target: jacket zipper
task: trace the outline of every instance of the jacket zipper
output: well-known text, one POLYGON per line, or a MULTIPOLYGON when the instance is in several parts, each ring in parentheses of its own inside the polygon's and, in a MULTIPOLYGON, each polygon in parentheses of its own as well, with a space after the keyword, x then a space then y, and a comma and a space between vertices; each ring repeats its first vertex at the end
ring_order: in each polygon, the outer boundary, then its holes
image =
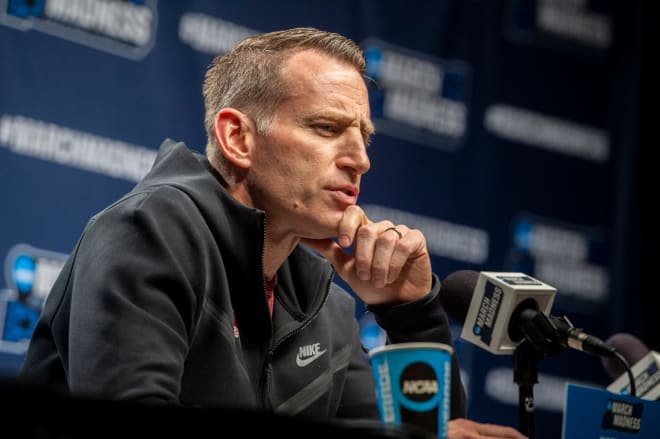
POLYGON ((269 396, 268 388, 270 383, 271 365, 275 350, 286 340, 303 331, 318 315, 328 299, 330 286, 335 272, 334 268, 331 268, 331 273, 329 274, 325 289, 325 295, 323 301, 313 314, 298 328, 284 335, 277 343, 272 345, 269 349, 264 363, 262 384, 260 390, 262 397, 262 403, 264 408, 269 411, 272 411, 272 405, 269 396))
MULTIPOLYGON (((259 391, 261 398, 262 407, 269 411, 272 409, 268 396, 268 389, 270 381, 270 374, 271 366, 270 368, 271 358, 271 350, 270 347, 264 361, 262 368, 262 375, 259 387, 259 391)), ((262 240, 261 263, 262 289, 265 294, 265 256, 266 234, 266 217, 264 212, 262 216, 263 235, 262 240)), ((271 339, 273 334, 272 325, 272 317, 271 320, 271 339)))

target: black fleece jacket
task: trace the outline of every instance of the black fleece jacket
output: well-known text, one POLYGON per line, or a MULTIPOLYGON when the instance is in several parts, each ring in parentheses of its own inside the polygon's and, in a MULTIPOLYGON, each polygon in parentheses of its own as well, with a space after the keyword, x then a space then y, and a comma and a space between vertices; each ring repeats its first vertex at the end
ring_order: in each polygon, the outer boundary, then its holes
MULTIPOLYGON (((90 219, 47 299, 32 338, 19 378, 35 384, 59 387, 74 394, 115 399, 151 402, 170 402, 187 406, 241 408, 322 419, 378 417, 372 372, 359 339, 354 297, 332 282, 334 271, 329 262, 302 246, 297 247, 278 272, 273 319, 269 316, 264 292, 263 259, 265 212, 243 206, 228 195, 205 157, 189 150, 183 143, 165 140, 151 171, 132 191, 90 219), (304 354, 323 352, 312 362, 305 365, 304 354)), ((424 299, 406 305, 372 307, 379 324, 387 331, 390 342, 433 341, 453 345, 447 319, 437 299, 440 286, 436 276, 433 290, 424 299)), ((452 372, 452 418, 465 416, 465 398, 455 357, 452 372)))

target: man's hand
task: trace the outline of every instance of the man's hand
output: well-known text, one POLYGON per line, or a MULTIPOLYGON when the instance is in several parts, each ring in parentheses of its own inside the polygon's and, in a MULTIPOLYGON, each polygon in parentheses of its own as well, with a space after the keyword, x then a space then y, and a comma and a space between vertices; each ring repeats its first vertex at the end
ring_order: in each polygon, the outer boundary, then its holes
POLYGON ((450 420, 447 427, 448 439, 491 439, 495 438, 516 439, 526 439, 526 436, 511 427, 492 424, 480 423, 463 418, 450 420))
POLYGON ((431 265, 424 235, 418 230, 411 229, 404 225, 395 225, 389 221, 371 222, 361 208, 355 205, 347 208, 338 227, 338 244, 330 239, 312 240, 304 238, 301 242, 313 248, 327 258, 334 266, 337 272, 366 304, 402 303, 419 299, 430 292, 432 283, 431 265), (352 244, 354 249, 353 254, 346 251, 352 244))

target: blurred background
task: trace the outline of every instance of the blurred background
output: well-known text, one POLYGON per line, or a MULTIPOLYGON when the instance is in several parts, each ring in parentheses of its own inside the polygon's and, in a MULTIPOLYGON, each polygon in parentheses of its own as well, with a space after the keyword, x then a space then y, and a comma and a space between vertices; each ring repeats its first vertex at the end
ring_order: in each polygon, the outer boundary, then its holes
MULTIPOLYGON (((131 189, 149 168, 162 141, 168 136, 202 152, 205 145, 201 83, 210 60, 250 34, 297 26, 310 26, 341 33, 361 44, 368 57, 368 74, 377 81, 369 92, 377 133, 370 151, 372 169, 363 181, 360 203, 374 219, 388 218, 425 231, 435 271, 441 279, 456 270, 521 271, 558 288, 552 314, 568 316, 574 325, 603 339, 620 332, 632 333, 652 349, 660 350, 660 334, 655 323, 658 299, 650 285, 653 231, 650 209, 657 196, 652 189, 650 64, 653 20, 649 1, 583 0, 334 0, 242 1, 0 0, 0 198, 4 206, 0 220, 0 343, 0 376, 11 379, 17 372, 43 300, 89 217, 131 189)), ((453 322, 460 361, 469 398, 469 418, 518 426, 518 389, 513 380, 511 356, 492 355, 460 340, 461 322, 453 322)), ((535 386, 537 438, 559 438, 566 382, 605 387, 612 381, 596 356, 566 350, 539 362, 539 383, 535 386)), ((366 346, 383 342, 363 307, 358 312, 366 346)))

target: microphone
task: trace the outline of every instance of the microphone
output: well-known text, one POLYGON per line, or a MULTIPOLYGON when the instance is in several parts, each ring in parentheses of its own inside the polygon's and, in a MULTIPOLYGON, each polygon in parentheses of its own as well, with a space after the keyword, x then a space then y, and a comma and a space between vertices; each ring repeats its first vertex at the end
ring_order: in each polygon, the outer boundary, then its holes
POLYGON ((609 358, 601 358, 602 363, 609 376, 614 380, 606 389, 612 392, 622 394, 632 394, 647 400, 660 400, 660 353, 651 350, 640 340, 632 334, 624 333, 613 334, 606 342, 620 353, 631 366, 631 374, 618 363, 609 358))
MULTIPOLYGON (((558 353, 565 347, 602 355, 620 357, 617 351, 600 340, 574 327, 567 317, 557 317, 549 315, 556 293, 555 288, 521 272, 475 272, 466 270, 452 273, 442 281, 439 300, 450 318, 463 323, 461 338, 494 354, 512 354, 514 362, 514 381, 519 385, 519 403, 520 431, 531 438, 534 431, 532 414, 534 406, 533 385, 538 382, 536 361, 542 356, 558 353)), ((634 383, 630 394, 635 395, 634 383)))
POLYGON ((527 340, 534 349, 546 355, 555 353, 566 347, 603 356, 615 356, 614 349, 598 338, 585 333, 579 328, 575 328, 567 317, 557 317, 549 315, 557 289, 525 274, 517 272, 477 272, 469 270, 461 270, 452 273, 443 280, 440 299, 442 305, 450 318, 463 324, 461 338, 494 354, 513 354, 516 348, 523 340, 527 340))
MULTIPOLYGON (((613 347, 622 354, 629 364, 635 364, 651 351, 640 339, 629 333, 618 333, 609 337, 605 343, 613 347)), ((601 362, 609 377, 614 380, 625 372, 625 368, 618 362, 611 358, 603 357, 601 362)))

